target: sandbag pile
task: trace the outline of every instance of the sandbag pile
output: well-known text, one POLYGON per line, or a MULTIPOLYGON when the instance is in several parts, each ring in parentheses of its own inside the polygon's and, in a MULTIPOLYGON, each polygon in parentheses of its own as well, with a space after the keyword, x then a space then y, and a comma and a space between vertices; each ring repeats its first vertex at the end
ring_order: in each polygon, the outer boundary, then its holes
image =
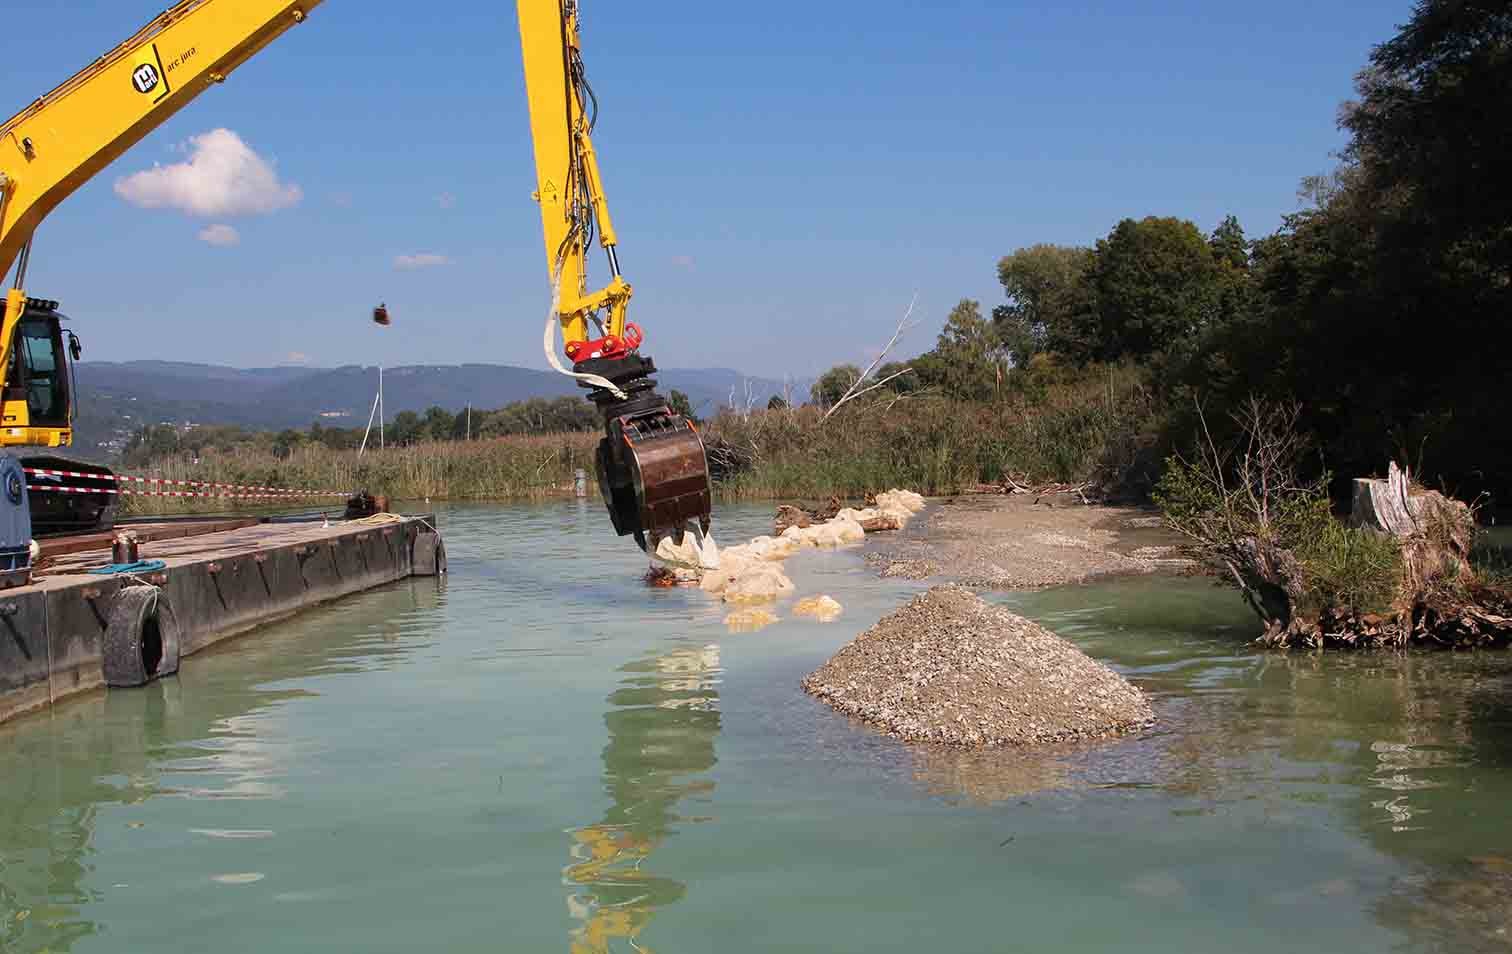
POLYGON ((794 615, 811 617, 822 622, 830 622, 839 617, 843 610, 841 604, 828 595, 820 595, 799 600, 793 608, 794 615))
MULTIPOLYGON (((793 584, 781 570, 781 563, 803 547, 836 548, 863 542, 866 534, 863 524, 883 517, 901 527, 925 506, 924 497, 910 491, 897 489, 878 495, 876 506, 864 510, 842 509, 829 520, 807 526, 790 526, 779 536, 758 536, 748 543, 719 550, 716 562, 705 559, 700 575, 700 587, 706 592, 720 596, 727 602, 751 602, 776 599, 793 591, 793 584)), ((678 555, 687 560, 686 548, 693 545, 686 542, 678 555)))
MULTIPOLYGON (((834 548, 863 543, 868 529, 900 529, 925 506, 923 497, 910 491, 896 489, 877 496, 875 506, 864 509, 841 509, 831 519, 802 526, 790 526, 779 536, 759 536, 746 543, 721 549, 710 539, 699 541, 689 532, 680 544, 667 537, 658 541, 653 554, 661 567, 682 582, 697 582, 702 590, 730 604, 763 604, 795 592, 795 586, 783 571, 783 562, 805 547, 834 548)), ((841 605, 826 595, 801 602, 795 610, 825 623, 839 617, 841 605)), ((736 611, 725 620, 734 629, 747 632, 778 620, 773 614, 736 611)))
POLYGON ((838 500, 832 499, 830 509, 819 513, 809 512, 794 506, 780 506, 774 525, 781 537, 794 540, 805 546, 834 547, 860 541, 866 533, 902 530, 912 517, 924 509, 925 503, 923 496, 911 491, 894 489, 878 495, 873 506, 864 509, 840 508, 838 500))

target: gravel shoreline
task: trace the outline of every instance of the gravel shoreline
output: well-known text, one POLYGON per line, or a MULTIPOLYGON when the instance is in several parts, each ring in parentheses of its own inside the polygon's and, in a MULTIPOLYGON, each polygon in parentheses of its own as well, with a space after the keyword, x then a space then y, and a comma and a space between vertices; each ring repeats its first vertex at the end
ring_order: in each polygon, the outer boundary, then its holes
POLYGON ((907 530, 897 535, 878 535, 866 559, 883 577, 957 582, 977 589, 1024 590, 1078 583, 1109 576, 1192 572, 1196 565, 1180 553, 1178 538, 1161 528, 1160 518, 1148 509, 1082 503, 1066 495, 1037 499, 1027 495, 982 495, 933 500, 927 512, 907 530))

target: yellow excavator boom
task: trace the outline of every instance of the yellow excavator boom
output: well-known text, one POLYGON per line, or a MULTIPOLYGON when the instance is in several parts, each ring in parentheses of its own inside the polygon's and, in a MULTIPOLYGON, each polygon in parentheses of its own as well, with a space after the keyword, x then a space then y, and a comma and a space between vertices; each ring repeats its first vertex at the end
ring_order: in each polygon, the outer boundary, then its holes
POLYGON ((0 275, 12 266, 41 220, 74 191, 211 86, 225 80, 234 69, 305 18, 322 0, 182 0, 123 42, 0 125, 0 175, 4 175, 4 207, 0 219, 0 275))
MULTIPOLYGON (((0 332, 0 446, 71 444, 74 399, 67 382, 65 348, 77 355, 77 339, 61 328, 56 302, 26 297, 25 275, 35 228, 58 204, 180 109, 305 18, 322 0, 182 0, 127 39, 0 126, 0 282, 14 264, 17 276, 5 297, 0 332)), ((654 363, 639 354, 640 330, 625 320, 631 288, 620 273, 616 239, 591 138, 596 102, 585 75, 580 49, 577 0, 518 0, 519 23, 548 265, 559 291, 558 312, 568 357, 605 417, 606 433, 599 452, 600 484, 617 532, 641 541, 695 523, 707 528, 710 500, 707 464, 697 431, 654 392, 654 363), (606 253, 610 281, 596 291, 588 289, 586 254, 595 238, 606 253)))
POLYGON ((588 358, 591 352, 572 346, 589 342, 588 316, 602 310, 609 312, 602 331, 605 336, 623 340, 631 288, 620 274, 614 230, 592 141, 591 92, 583 72, 576 3, 568 0, 518 0, 518 12, 527 94, 537 170, 536 198, 542 214, 548 271, 559 282, 560 298, 558 310, 570 358, 588 358), (594 232, 607 254, 610 276, 607 286, 590 293, 587 288, 586 253, 594 232))
MULTIPOLYGON (((287 30, 299 24, 322 0, 182 0, 101 57, 0 125, 0 280, 19 262, 16 280, 6 295, 0 333, 0 368, 8 371, 18 325, 26 309, 25 271, 31 240, 39 223, 62 201, 153 130, 287 30)), ((28 427, 25 401, 12 401, 7 393, 5 426, 0 429, 0 446, 39 444, 55 446, 69 441, 56 427, 28 427)))

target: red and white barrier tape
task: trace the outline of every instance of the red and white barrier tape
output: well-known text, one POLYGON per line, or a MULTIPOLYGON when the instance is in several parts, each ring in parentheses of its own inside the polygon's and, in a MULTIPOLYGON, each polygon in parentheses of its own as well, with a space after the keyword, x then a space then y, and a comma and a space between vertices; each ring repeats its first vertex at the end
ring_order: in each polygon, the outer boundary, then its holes
POLYGON ((252 499, 264 500, 319 496, 350 496, 343 492, 241 493, 217 493, 213 492, 136 490, 120 488, 92 488, 46 484, 28 484, 28 490, 34 492, 113 495, 118 496, 141 496, 187 498, 252 499))
POLYGON ((247 484, 217 484, 211 481, 177 481, 167 478, 145 478, 117 473, 86 473, 79 470, 48 470, 41 467, 25 467, 30 476, 49 476, 53 478, 81 478, 91 481, 135 482, 139 484, 168 484, 177 487, 209 487, 218 490, 245 490, 261 493, 287 494, 304 497, 344 497, 350 495, 344 490, 294 490, 288 487, 259 487, 247 484))
MULTIPOLYGON (((344 497, 350 494, 342 491, 304 491, 288 488, 264 486, 226 484, 204 481, 181 480, 123 475, 111 473, 94 473, 35 468, 23 468, 29 476, 81 479, 147 484, 181 486, 247 492, 276 496, 298 496, 305 497, 320 496, 344 497)), ((41 490, 60 489, 50 484, 32 484, 28 486, 41 490)), ((75 492, 114 492, 84 488, 70 488, 75 492)), ((122 490, 120 493, 147 494, 152 492, 135 492, 122 490)), ((166 492, 151 495, 173 495, 166 492)), ((183 494, 190 497, 196 494, 183 494)))

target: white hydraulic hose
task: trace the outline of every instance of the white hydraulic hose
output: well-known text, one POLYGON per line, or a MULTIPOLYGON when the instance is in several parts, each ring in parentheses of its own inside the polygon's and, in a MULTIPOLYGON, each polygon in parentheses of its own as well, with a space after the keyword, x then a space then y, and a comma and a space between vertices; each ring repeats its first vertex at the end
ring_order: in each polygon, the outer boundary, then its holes
POLYGON ((557 329, 560 323, 560 319, 558 311, 560 303, 560 267, 553 277, 552 287, 553 291, 550 309, 546 318, 543 339, 543 348, 547 359, 552 368, 558 372, 594 387, 608 390, 619 400, 627 399, 626 393, 612 382, 602 376, 571 371, 561 362, 556 344, 557 340, 557 329))

